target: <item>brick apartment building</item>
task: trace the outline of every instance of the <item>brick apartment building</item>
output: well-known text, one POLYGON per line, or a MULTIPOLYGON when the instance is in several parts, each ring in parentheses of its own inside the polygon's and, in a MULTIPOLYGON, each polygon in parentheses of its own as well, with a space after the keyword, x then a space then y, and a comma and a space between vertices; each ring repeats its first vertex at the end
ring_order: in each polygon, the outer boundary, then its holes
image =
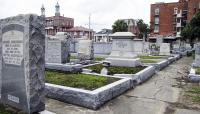
POLYGON ((151 15, 150 26, 152 31, 149 38, 150 41, 155 41, 155 40, 158 35, 163 37, 165 42, 170 42, 175 41, 181 37, 180 35, 181 31, 185 26, 192 18, 199 10, 200 12, 200 0, 179 0, 178 2, 166 3, 161 2, 159 3, 151 4, 151 15))

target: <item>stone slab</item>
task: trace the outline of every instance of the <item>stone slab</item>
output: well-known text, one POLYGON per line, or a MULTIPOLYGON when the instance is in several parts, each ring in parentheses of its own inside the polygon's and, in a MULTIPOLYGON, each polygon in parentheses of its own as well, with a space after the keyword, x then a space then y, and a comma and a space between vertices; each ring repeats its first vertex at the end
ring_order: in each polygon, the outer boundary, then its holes
POLYGON ((170 44, 168 43, 162 43, 160 46, 160 51, 159 55, 170 55, 170 44))
POLYGON ((131 67, 135 67, 141 65, 141 61, 140 63, 139 58, 135 59, 130 59, 116 58, 109 58, 111 57, 107 58, 104 60, 109 61, 111 62, 111 66, 116 66, 131 67))
POLYGON ((46 37, 46 41, 45 44, 46 42, 45 53, 46 51, 45 56, 46 63, 64 63, 62 64, 70 62, 70 41, 71 39, 69 35, 63 35, 65 36, 57 35, 53 37, 46 37))
POLYGON ((67 72, 81 72, 82 70, 82 65, 80 64, 69 64, 71 63, 65 64, 51 63, 46 63, 45 66, 45 68, 51 70, 55 70, 67 72))
POLYGON ((0 50, 0 90, 0 96, 2 104, 7 104, 18 109, 22 110, 27 113, 31 113, 43 111, 45 108, 45 96, 44 92, 45 88, 44 76, 45 66, 45 35, 44 20, 42 17, 30 14, 25 15, 20 15, 0 20, 0 45, 1 43, 0 50))

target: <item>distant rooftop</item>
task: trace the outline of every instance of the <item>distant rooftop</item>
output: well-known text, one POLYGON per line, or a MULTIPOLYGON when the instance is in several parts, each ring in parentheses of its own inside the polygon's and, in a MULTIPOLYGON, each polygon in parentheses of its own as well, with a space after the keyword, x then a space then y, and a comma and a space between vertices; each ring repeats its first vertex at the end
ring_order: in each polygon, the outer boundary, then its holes
POLYGON ((130 32, 116 32, 113 34, 109 36, 116 37, 135 37, 136 35, 130 32))

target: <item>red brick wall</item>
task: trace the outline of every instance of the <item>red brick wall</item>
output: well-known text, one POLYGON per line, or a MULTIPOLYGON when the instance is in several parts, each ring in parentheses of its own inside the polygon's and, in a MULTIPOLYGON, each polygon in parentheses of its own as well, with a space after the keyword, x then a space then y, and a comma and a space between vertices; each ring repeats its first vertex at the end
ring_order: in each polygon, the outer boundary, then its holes
POLYGON ((200 0, 189 0, 188 3, 188 20, 190 21, 195 13, 197 13, 199 10, 199 6, 200 0), (194 11, 196 10, 196 12, 194 11), (195 9, 195 8, 196 8, 196 9, 195 9))
POLYGON ((188 10, 187 16, 186 19, 189 22, 192 18, 195 13, 195 8, 194 10, 195 6, 197 11, 198 11, 200 0, 188 0, 188 2, 185 1, 187 0, 179 0, 179 2, 168 3, 152 4, 151 5, 151 11, 150 18, 151 16, 150 22, 150 26, 152 31, 151 35, 154 35, 158 33, 154 33, 155 17, 155 9, 158 8, 160 9, 160 13, 159 18, 160 22, 159 23, 159 35, 163 35, 165 36, 174 34, 177 32, 174 29, 174 28, 176 25, 172 23, 175 22, 174 9, 174 8, 178 8, 178 11, 183 10, 188 10))

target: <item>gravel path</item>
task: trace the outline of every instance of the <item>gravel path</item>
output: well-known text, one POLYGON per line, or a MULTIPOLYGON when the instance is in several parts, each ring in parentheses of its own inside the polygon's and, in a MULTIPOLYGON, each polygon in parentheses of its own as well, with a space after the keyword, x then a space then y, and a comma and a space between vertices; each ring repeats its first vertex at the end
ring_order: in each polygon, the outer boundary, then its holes
POLYGON ((192 62, 192 59, 186 57, 172 64, 168 67, 164 69, 156 74, 148 81, 132 90, 131 90, 124 94, 118 97, 104 105, 102 108, 97 111, 95 111, 65 103, 50 99, 47 99, 47 110, 54 112, 57 114, 199 114, 200 112, 192 110, 178 108, 175 104, 179 104, 180 96, 183 91, 179 86, 178 88, 179 83, 178 79, 185 75, 185 72, 189 66, 192 62))

